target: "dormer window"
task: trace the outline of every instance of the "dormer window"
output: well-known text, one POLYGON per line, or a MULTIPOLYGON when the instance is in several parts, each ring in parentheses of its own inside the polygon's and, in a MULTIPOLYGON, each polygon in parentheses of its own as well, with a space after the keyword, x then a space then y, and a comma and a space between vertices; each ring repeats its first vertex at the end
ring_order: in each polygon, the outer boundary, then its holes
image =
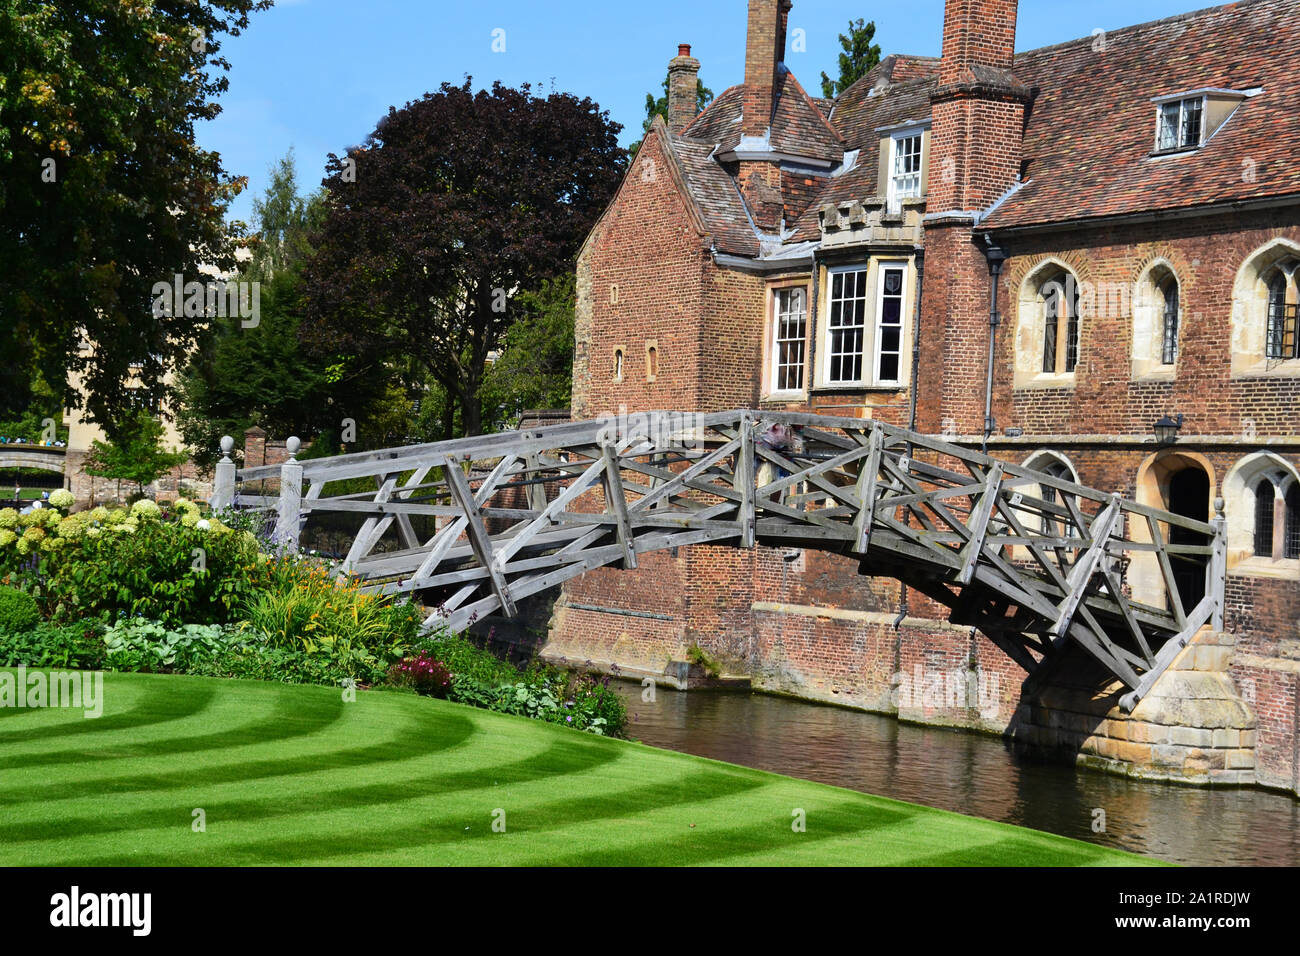
POLYGON ((1263 91, 1259 88, 1235 90, 1208 87, 1159 97, 1152 100, 1156 107, 1156 131, 1154 154, 1159 155, 1194 151, 1203 146, 1217 134, 1244 102, 1263 91))
POLYGON ((1195 96, 1187 98, 1161 103, 1159 107, 1158 134, 1156 148, 1158 152, 1168 152, 1195 149, 1203 142, 1205 107, 1205 96, 1195 96))

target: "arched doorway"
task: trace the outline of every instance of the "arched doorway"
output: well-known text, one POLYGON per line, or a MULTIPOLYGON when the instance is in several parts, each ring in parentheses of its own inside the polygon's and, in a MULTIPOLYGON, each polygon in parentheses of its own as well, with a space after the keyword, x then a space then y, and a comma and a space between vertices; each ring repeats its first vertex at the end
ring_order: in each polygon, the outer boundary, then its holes
MULTIPOLYGON (((1167 493, 1167 509, 1175 514, 1204 522, 1210 520, 1210 478, 1202 468, 1192 465, 1175 472, 1170 476, 1167 493)), ((1170 558, 1184 613, 1190 613, 1205 596, 1208 556, 1171 554, 1170 558)), ((1172 525, 1169 530, 1169 545, 1205 545, 1210 542, 1207 535, 1172 525)))
MULTIPOLYGON (((1211 501, 1217 482, 1213 466, 1202 454, 1168 446, 1149 458, 1139 467, 1136 478, 1136 498, 1139 503, 1207 523, 1211 516, 1211 501)), ((1149 553, 1135 555, 1127 575, 1134 599, 1154 607, 1171 608, 1171 599, 1157 555, 1149 553)), ((1169 554, 1169 560, 1184 612, 1189 611, 1205 596, 1208 556, 1169 554)), ((1159 534, 1167 545, 1204 545, 1208 543, 1206 536, 1160 521, 1159 534)), ((1148 542, 1153 540, 1147 520, 1131 521, 1129 530, 1134 541, 1148 542)))

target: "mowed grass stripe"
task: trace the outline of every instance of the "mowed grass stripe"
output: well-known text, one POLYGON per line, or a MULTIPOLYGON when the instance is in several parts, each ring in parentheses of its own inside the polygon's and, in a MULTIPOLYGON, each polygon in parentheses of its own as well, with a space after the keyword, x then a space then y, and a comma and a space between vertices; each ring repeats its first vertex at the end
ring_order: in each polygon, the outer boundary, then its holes
MULTIPOLYGON (((123 729, 137 732, 142 728, 170 723, 200 714, 213 702, 217 688, 208 681, 198 681, 193 688, 174 686, 151 688, 147 694, 135 698, 125 710, 109 712, 107 699, 105 713, 97 718, 86 718, 82 709, 64 708, 28 708, 27 712, 41 715, 42 721, 36 726, 0 731, 0 747, 30 741, 46 745, 54 739, 84 735, 97 735, 123 729)), ((124 677, 149 675, 105 675, 105 694, 108 698, 109 677, 119 680, 124 677)))
MULTIPOLYGON (((72 762, 82 766, 90 762, 193 753, 210 750, 222 750, 247 745, 273 743, 318 732, 342 714, 345 705, 340 695, 306 696, 301 700, 291 700, 279 695, 267 695, 253 707, 240 707, 233 716, 246 719, 227 730, 179 736, 164 736, 141 742, 116 742, 99 738, 93 740, 95 747, 81 746, 0 756, 0 769, 45 767, 72 762)), ((154 725, 155 730, 168 725, 154 725)))
MULTIPOLYGON (((333 718, 319 700, 340 697, 337 690, 144 675, 113 675, 145 693, 135 711, 148 711, 149 700, 174 713, 177 694, 206 691, 219 699, 210 712, 224 721, 203 734, 159 735, 148 714, 130 754, 94 760, 91 771, 110 770, 109 776, 79 780, 71 764, 6 772, 0 799, 0 864, 19 865, 392 864, 635 864, 935 862, 943 860, 1074 865, 1113 856, 1141 860, 1086 844, 766 773, 403 694, 365 692, 333 718), (271 713, 297 714, 315 730, 229 747, 211 746, 223 733, 240 742, 263 720, 268 692, 279 699, 271 713), (794 806, 808 810, 808 832, 795 834, 789 826, 794 806), (207 813, 207 833, 191 832, 191 810, 199 806, 207 813), (506 833, 492 832, 492 812, 505 809, 506 833), (256 760, 231 759, 242 753, 257 752, 256 760)), ((0 763, 13 757, 0 741, 0 763)))
MULTIPOLYGON (((646 786, 646 762, 631 760, 627 748, 618 742, 564 732, 555 740, 554 729, 526 723, 524 729, 552 742, 546 751, 515 763, 482 767, 471 773, 443 773, 397 783, 390 780, 336 790, 303 789, 285 793, 282 780, 269 781, 278 791, 266 796, 226 802, 196 789, 187 794, 203 806, 211 823, 201 862, 263 862, 291 842, 303 854, 321 832, 337 833, 341 819, 336 810, 364 809, 366 820, 383 812, 390 820, 374 832, 358 831, 345 834, 350 846, 364 842, 401 847, 426 837, 432 827, 458 836, 467 820, 479 820, 488 806, 507 799, 512 805, 537 804, 543 808, 536 820, 525 820, 526 826, 551 827, 598 818, 601 814, 645 812, 647 808, 673 805, 704 793, 715 796, 752 789, 766 782, 757 772, 722 764, 707 772, 646 786), (228 853, 217 844, 263 830, 265 819, 284 817, 280 830, 296 834, 277 843, 240 845, 228 853), (599 790, 603 796, 568 800, 554 800, 557 788, 584 794, 599 790), (600 780, 576 779, 601 769, 600 780), (616 761, 630 764, 621 773, 616 761), (254 821, 253 827, 240 827, 243 821, 254 821), (477 793, 490 790, 490 799, 477 793)), ((43 817, 21 825, 0 826, 0 836, 10 851, 30 857, 35 850, 16 846, 21 841, 62 840, 76 832, 86 836, 156 827, 155 832, 134 834, 133 846, 152 846, 181 834, 184 853, 197 849, 187 830, 191 804, 173 798, 163 806, 137 812, 64 819, 55 827, 43 817)), ((82 841, 75 863, 86 865, 112 865, 118 857, 85 857, 104 841, 82 841)), ((133 849, 132 862, 159 865, 174 858, 168 851, 157 857, 133 849)), ((669 762, 653 772, 676 779, 687 769, 669 762)), ((337 834, 320 843, 318 851, 327 855, 338 852, 337 834)), ((517 719, 472 712, 483 721, 504 720, 516 730, 517 719)))
MULTIPOLYGON (((359 746, 346 747, 344 743, 355 743, 355 729, 347 740, 321 733, 318 726, 311 736, 285 742, 278 756, 229 760, 230 754, 222 753, 223 762, 211 764, 190 753, 165 754, 160 758, 128 758, 100 765, 113 769, 113 775, 79 779, 81 767, 63 768, 65 775, 57 780, 47 778, 40 768, 21 773, 30 778, 27 783, 0 789, 0 807, 83 798, 208 787, 224 783, 244 783, 257 779, 320 773, 324 771, 355 770, 374 764, 388 764, 427 756, 465 743, 475 728, 468 714, 437 718, 427 711, 408 711, 392 715, 397 728, 387 728, 388 737, 375 736, 359 746), (318 749, 296 749, 290 744, 311 741, 324 745, 318 749), (157 764, 169 768, 161 771, 144 768, 157 764)), ((11 771, 3 779, 10 784, 20 781, 19 772, 11 771)))
MULTIPOLYGON (((283 785, 282 774, 269 780, 281 784, 260 797, 228 798, 195 788, 182 795, 172 793, 165 803, 122 812, 60 818, 57 829, 52 829, 45 813, 24 823, 0 823, 0 842, 8 843, 174 826, 177 819, 177 807, 201 798, 206 811, 225 825, 236 822, 326 813, 338 809, 380 806, 526 782, 552 779, 557 775, 587 772, 621 756, 614 750, 599 752, 557 741, 541 752, 511 763, 491 763, 466 771, 451 771, 338 787, 336 779, 317 777, 291 788, 283 785)), ((394 768, 384 764, 379 775, 392 779, 394 768)), ((255 786, 238 788, 244 791, 259 789, 255 786)))

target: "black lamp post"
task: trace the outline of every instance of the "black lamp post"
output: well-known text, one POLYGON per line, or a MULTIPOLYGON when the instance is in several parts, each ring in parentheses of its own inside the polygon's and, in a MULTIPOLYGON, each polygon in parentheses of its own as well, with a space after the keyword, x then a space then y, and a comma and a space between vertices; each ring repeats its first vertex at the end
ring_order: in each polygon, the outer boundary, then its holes
POLYGON ((985 245, 983 253, 987 261, 990 278, 990 300, 988 354, 986 373, 986 390, 985 413, 982 446, 982 452, 987 452, 988 440, 995 428, 995 423, 992 413, 992 395, 996 337, 997 328, 1000 323, 1000 315, 998 305, 998 285, 1002 267, 1008 256, 1006 252, 994 242, 991 236, 986 233, 983 237, 985 245))
POLYGON ((1173 443, 1177 440, 1178 434, 1184 422, 1184 415, 1180 413, 1173 419, 1167 414, 1156 421, 1153 426, 1156 437, 1158 443, 1164 445, 1173 443))

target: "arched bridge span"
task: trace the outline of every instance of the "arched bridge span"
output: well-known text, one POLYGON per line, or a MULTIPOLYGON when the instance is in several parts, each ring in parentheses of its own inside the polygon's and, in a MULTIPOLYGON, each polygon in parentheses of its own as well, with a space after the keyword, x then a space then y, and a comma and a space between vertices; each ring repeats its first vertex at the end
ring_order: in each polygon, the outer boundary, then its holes
POLYGON ((273 510, 279 544, 296 549, 302 528, 323 513, 349 512, 361 519, 343 568, 384 593, 418 593, 453 632, 488 612, 514 616, 518 601, 604 565, 635 569, 642 553, 692 544, 814 548, 856 558, 862 573, 897 578, 949 608, 954 622, 976 627, 1031 674, 1056 659, 1067 643, 1075 642, 1131 690, 1122 701, 1130 709, 1199 628, 1222 628, 1226 548, 1223 516, 1201 522, 995 459, 951 443, 875 421, 795 413, 744 410, 709 414, 652 412, 236 471, 228 456, 218 466, 213 505, 273 510), (1125 576, 1132 561, 1145 562, 1164 582, 1167 606, 1134 601, 1125 576), (1189 608, 1178 588, 1189 565, 1205 570, 1204 596, 1189 608), (279 482, 275 494, 265 494, 267 481, 279 482))

